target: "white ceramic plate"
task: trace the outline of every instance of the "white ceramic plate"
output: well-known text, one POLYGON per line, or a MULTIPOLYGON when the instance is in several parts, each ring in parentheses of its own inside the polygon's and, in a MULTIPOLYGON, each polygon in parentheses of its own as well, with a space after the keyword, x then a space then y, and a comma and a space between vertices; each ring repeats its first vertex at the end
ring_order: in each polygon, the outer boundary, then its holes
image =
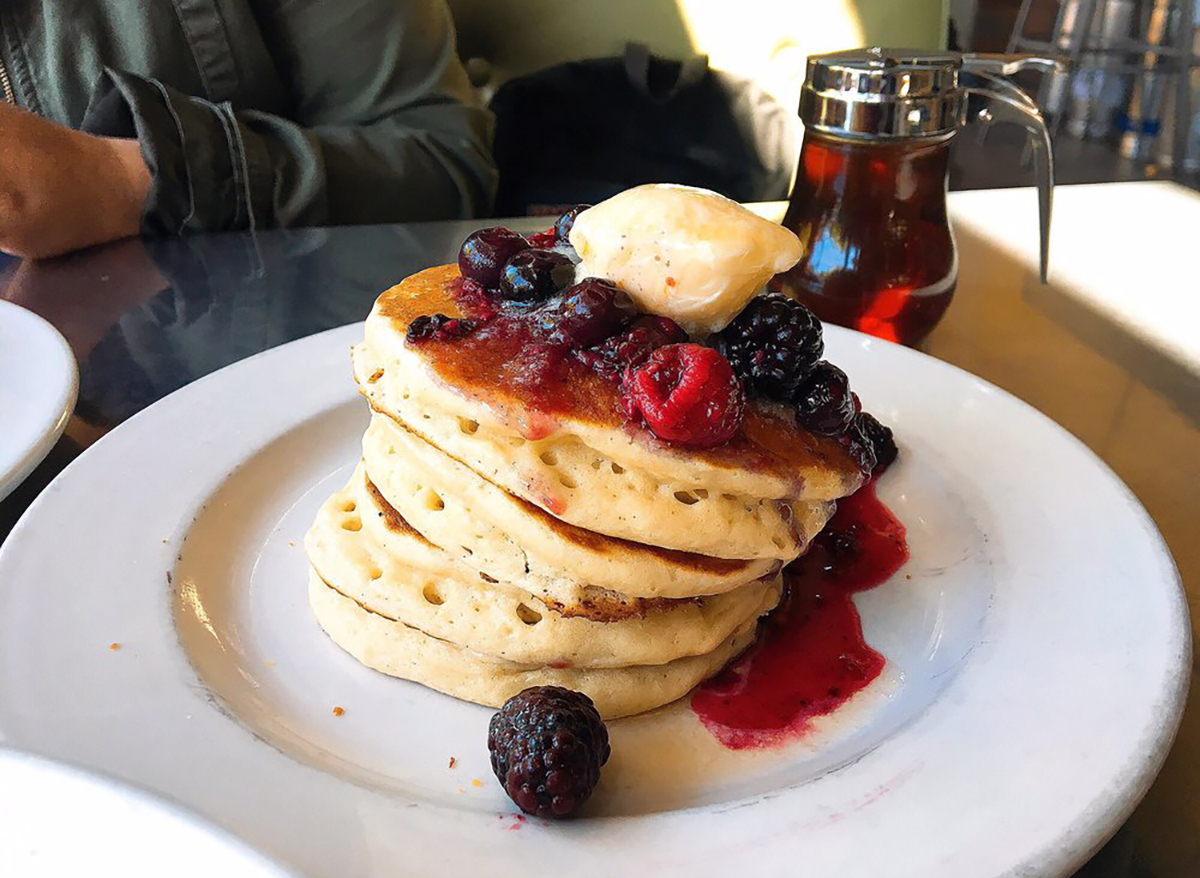
POLYGON ((76 362, 68 344, 52 326, 34 313, 4 300, 0 300, 0 500, 7 496, 46 456, 64 429, 74 406, 78 387, 76 362))
POLYGON ((283 878, 287 874, 248 846, 167 801, 75 768, 15 751, 0 751, 0 874, 25 878, 60 878, 64 876, 109 875, 125 878, 207 878, 231 874, 240 878, 283 878))
POLYGON ((857 598, 868 641, 889 657, 884 675, 802 742, 780 751, 735 754, 717 746, 683 704, 611 726, 614 752, 587 817, 563 824, 519 820, 488 770, 484 731, 491 712, 364 669, 325 638, 307 612, 302 536, 322 499, 348 476, 367 414, 350 380, 347 352, 362 330, 352 325, 263 353, 188 386, 130 420, 73 463, 30 509, 0 553, 0 731, 6 743, 88 766, 169 795, 308 876, 557 874, 795 874, 844 878, 1062 875, 1084 860, 1125 819, 1161 765, 1177 724, 1191 664, 1186 607, 1173 563, 1149 518, 1127 489, 1079 443, 1028 406, 965 373, 909 350, 836 328, 827 329, 828 355, 848 371, 865 404, 898 431, 903 458, 880 482, 880 494, 908 526, 912 559, 890 582, 857 598))

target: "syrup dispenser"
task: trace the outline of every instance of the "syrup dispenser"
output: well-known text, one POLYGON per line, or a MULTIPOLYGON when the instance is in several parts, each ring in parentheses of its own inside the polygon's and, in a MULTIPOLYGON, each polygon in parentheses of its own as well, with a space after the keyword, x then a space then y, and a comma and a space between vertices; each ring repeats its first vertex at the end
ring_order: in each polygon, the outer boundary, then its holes
POLYGON ((798 235, 806 253, 794 267, 776 279, 784 291, 806 304, 824 320, 906 344, 918 343, 942 317, 956 288, 958 257, 946 210, 950 144, 966 120, 969 94, 986 99, 980 122, 1014 121, 1029 133, 1039 198, 1042 282, 1046 281, 1053 177, 1052 145, 1045 122, 1033 99, 1005 77, 1029 67, 1056 68, 1058 61, 1040 57, 868 48, 810 56, 798 110, 806 128, 797 175, 783 224, 798 235))

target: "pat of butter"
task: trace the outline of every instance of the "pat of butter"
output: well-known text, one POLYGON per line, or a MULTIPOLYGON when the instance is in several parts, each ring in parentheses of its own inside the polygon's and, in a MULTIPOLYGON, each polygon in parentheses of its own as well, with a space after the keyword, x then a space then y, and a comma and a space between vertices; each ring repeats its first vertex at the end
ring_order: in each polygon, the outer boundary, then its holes
POLYGON ((672 184, 646 184, 629 189, 579 214, 569 237, 589 275, 608 279, 627 291, 643 311, 672 318, 691 334, 722 330, 774 274, 792 267, 802 255, 801 243, 791 232, 752 213, 734 201, 707 190, 672 184))

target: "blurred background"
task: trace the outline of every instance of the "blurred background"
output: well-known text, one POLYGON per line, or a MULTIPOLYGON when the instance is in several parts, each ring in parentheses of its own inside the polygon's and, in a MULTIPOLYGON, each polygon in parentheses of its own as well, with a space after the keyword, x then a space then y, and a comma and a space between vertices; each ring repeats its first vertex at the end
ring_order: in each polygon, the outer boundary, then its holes
MULTIPOLYGON (((1061 184, 1169 177, 1196 187, 1200 181, 1200 45, 1197 41, 1200 0, 806 0, 630 0, 564 4, 550 0, 450 0, 459 33, 459 50, 475 86, 499 116, 496 151, 503 181, 495 215, 555 212, 557 190, 602 196, 612 187, 588 179, 588 153, 602 154, 609 168, 616 153, 654 166, 642 169, 647 179, 679 179, 716 188, 744 201, 761 201, 786 198, 799 149, 801 129, 795 113, 807 55, 863 45, 1052 54, 1072 60, 1071 74, 1021 77, 1020 84, 1037 97, 1053 128, 1061 184), (652 98, 645 119, 629 115, 630 95, 617 95, 622 81, 652 98), (698 63, 733 110, 725 114, 718 96, 697 97, 698 63), (721 120, 740 130, 744 156, 715 134, 721 120), (751 179, 732 180, 717 167, 722 157, 731 165, 758 169, 751 179), (600 57, 614 60, 610 69, 570 63, 600 57), (682 169, 679 157, 691 150, 702 168, 682 169), (690 132, 686 142, 670 142, 663 129, 690 132), (640 54, 650 55, 649 74, 640 54)), ((1021 129, 1001 126, 960 139, 954 151, 951 189, 1027 186, 1034 180, 1021 129)))

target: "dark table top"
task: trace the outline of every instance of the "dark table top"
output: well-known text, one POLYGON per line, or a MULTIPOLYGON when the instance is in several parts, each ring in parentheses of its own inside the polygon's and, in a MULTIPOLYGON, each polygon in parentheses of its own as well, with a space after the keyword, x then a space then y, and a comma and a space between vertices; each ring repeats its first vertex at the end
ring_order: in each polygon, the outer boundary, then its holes
MULTIPOLYGON (((152 242, 130 240, 43 263, 22 263, 0 256, 0 295, 43 315, 68 338, 80 365, 80 399, 64 435, 43 465, 0 506, 0 540, 51 478, 101 436, 163 396, 216 369, 285 342, 364 318, 378 292, 416 270, 452 260, 463 237, 481 223, 437 223, 218 235, 152 242)), ((1063 424, 1103 457, 1134 490, 1162 528, 1188 586, 1200 590, 1200 557, 1194 537, 1200 510, 1196 461, 1200 459, 1200 431, 1177 404, 1141 379, 1137 363, 1122 361, 1122 352, 1078 334, 1031 294, 1030 268, 978 236, 959 235, 961 270, 957 297, 945 320, 922 346, 928 353, 959 365, 1013 392, 1063 424)), ((1190 709, 1164 772, 1128 825, 1081 874, 1089 876, 1180 876, 1200 873, 1200 711, 1190 709)), ((518 220, 510 224, 527 232, 545 224, 518 220)))

